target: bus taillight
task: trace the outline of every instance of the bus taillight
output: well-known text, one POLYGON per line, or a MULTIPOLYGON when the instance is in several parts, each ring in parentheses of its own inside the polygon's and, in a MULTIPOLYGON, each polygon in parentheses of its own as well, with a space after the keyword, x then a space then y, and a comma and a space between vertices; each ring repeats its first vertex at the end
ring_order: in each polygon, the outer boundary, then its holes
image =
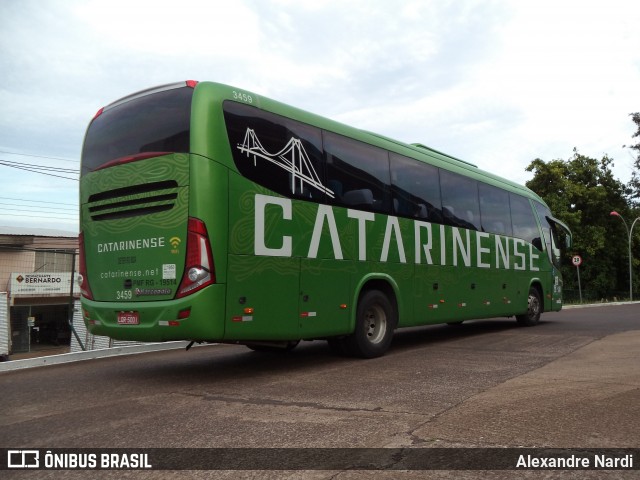
POLYGON ((79 262, 77 282, 79 286, 81 291, 81 295, 88 299, 92 300, 93 298, 92 292, 89 284, 86 267, 86 259, 85 252, 84 235, 82 231, 79 235, 79 262))
POLYGON ((215 272, 213 258, 207 230, 205 224, 201 220, 189 217, 186 259, 184 273, 176 298, 180 298, 191 294, 211 284, 215 283, 215 272))

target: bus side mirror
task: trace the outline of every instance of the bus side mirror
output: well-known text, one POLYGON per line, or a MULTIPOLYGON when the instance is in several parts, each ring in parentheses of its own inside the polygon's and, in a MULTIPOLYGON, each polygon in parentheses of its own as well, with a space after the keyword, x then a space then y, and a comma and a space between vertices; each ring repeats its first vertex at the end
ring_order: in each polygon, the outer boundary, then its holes
POLYGON ((571 231, 568 226, 561 221, 555 218, 551 217, 546 217, 549 223, 553 224, 560 228, 564 232, 565 240, 565 245, 566 249, 570 249, 572 246, 572 235, 571 231))

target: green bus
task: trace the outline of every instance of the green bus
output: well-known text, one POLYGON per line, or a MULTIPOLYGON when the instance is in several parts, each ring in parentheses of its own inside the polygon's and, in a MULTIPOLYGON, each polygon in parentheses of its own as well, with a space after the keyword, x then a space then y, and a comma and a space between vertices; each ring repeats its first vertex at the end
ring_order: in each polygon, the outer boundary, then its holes
POLYGON ((535 325, 543 311, 557 311, 563 306, 557 233, 571 239, 568 227, 553 217, 543 200, 527 188, 481 170, 473 165, 420 144, 411 145, 347 126, 243 90, 216 83, 188 81, 143 91, 119 100, 100 110, 89 124, 83 144, 80 186, 81 244, 80 276, 83 317, 91 333, 117 339, 149 342, 182 340, 247 344, 252 349, 290 349, 302 340, 326 339, 334 351, 367 358, 384 355, 397 328, 440 323, 456 324, 471 319, 514 316, 522 325, 535 325))

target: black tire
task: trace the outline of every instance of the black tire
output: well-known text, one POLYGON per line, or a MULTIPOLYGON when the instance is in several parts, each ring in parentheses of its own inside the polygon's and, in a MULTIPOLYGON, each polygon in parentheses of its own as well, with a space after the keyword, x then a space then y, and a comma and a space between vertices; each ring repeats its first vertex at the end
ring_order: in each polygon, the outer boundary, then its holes
POLYGON ((538 324, 539 322, 543 307, 540 293, 537 288, 531 286, 528 296, 528 302, 527 313, 520 315, 516 315, 516 318, 519 325, 524 326, 533 326, 538 324))
POLYGON ((397 314, 394 307, 386 294, 377 290, 369 290, 362 295, 359 301, 356 316, 355 332, 343 340, 348 353, 354 356, 365 358, 373 358, 382 356, 388 349, 391 343, 395 327, 397 323, 397 314))

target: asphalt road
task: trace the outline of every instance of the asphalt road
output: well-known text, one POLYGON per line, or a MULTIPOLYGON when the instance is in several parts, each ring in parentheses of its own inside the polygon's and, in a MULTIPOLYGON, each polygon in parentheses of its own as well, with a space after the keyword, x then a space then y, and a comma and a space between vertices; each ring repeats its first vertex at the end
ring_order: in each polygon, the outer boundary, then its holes
MULTIPOLYGON (((0 447, 15 448, 279 447, 523 447, 640 448, 640 304, 573 309, 545 314, 537 327, 518 327, 514 320, 473 321, 459 326, 433 326, 398 331, 388 355, 371 361, 333 356, 325 342, 306 342, 290 353, 258 353, 241 346, 211 345, 184 351, 165 351, 0 373, 0 447)), ((301 478, 398 478, 399 472, 303 472, 216 472, 215 478, 301 478)), ((478 478, 478 472, 401 472, 404 478, 478 478)), ((575 478, 636 478, 636 472, 575 472, 575 478)), ((34 478, 76 478, 87 478, 82 472, 39 472, 34 478)), ((146 472, 146 478, 164 478, 171 472, 146 472)), ((112 478, 127 478, 127 472, 101 472, 112 478)), ((189 478, 207 478, 212 472, 190 472, 189 478)), ((491 478, 512 478, 509 472, 493 472, 491 478)), ((561 478, 551 475, 530 478, 561 478)))

